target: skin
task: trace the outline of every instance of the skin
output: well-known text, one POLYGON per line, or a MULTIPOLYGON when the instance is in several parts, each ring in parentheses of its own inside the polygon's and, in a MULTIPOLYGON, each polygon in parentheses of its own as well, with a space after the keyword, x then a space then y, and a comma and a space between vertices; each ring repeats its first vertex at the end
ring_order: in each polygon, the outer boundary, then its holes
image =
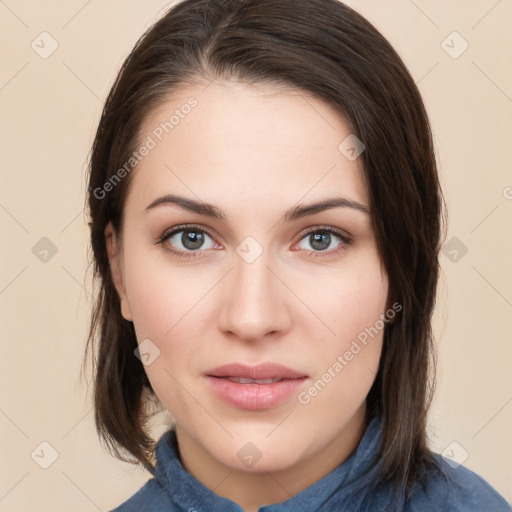
POLYGON ((247 512, 255 511, 262 505, 284 501, 321 479, 350 456, 360 441, 367 424, 366 399, 378 369, 382 346, 382 330, 307 404, 301 404, 295 395, 271 409, 251 411, 230 406, 211 392, 203 373, 208 369, 232 362, 277 362, 309 375, 301 390, 306 390, 346 352, 359 333, 376 322, 386 310, 388 281, 379 256, 369 214, 350 207, 335 207, 288 223, 280 220, 286 209, 342 195, 369 208, 368 195, 362 180, 360 158, 350 162, 337 148, 352 131, 330 106, 305 92, 244 84, 232 81, 216 81, 207 86, 189 84, 174 92, 166 103, 148 116, 141 129, 142 141, 192 95, 199 103, 135 168, 123 212, 122 239, 108 225, 105 232, 113 274, 124 318, 133 322, 138 342, 149 338, 161 353, 145 370, 156 394, 175 420, 182 464, 193 476, 217 494, 235 501, 247 512), (210 232, 193 258, 181 258, 166 251, 165 246, 190 253, 195 251, 181 244, 181 233, 159 245, 158 238, 175 225, 193 223, 210 232), (158 197, 171 193, 214 205, 225 213, 225 221, 194 213, 169 203, 144 211, 158 197), (333 234, 326 250, 320 251, 306 230, 337 228, 353 238, 349 245, 333 234), (248 235, 261 245, 262 254, 249 264, 235 250, 248 235), (254 466, 248 468, 236 455, 250 441, 262 455, 254 466))

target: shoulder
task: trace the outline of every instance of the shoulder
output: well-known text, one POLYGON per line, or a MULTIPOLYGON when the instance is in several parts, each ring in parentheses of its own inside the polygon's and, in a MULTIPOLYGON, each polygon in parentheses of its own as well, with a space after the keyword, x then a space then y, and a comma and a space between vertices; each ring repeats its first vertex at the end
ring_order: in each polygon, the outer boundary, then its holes
POLYGON ((172 503, 168 499, 166 494, 160 484, 155 478, 151 478, 139 490, 126 501, 111 511, 109 512, 156 512, 161 510, 167 512, 171 512, 175 510, 172 503))
POLYGON ((428 474, 424 483, 417 483, 411 491, 406 512, 436 512, 440 510, 447 512, 480 512, 484 511, 503 512, 511 512, 511 508, 500 494, 483 478, 471 470, 461 465, 454 466, 452 462, 438 454, 434 452, 433 456, 439 470, 428 474))

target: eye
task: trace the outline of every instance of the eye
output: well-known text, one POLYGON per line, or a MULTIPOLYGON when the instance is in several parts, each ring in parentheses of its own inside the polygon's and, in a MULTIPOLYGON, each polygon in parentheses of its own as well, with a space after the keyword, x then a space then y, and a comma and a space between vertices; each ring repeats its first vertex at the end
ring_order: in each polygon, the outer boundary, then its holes
POLYGON ((201 251, 206 251, 218 247, 218 245, 208 233, 203 229, 196 226, 188 225, 184 226, 176 226, 169 232, 164 233, 159 239, 157 243, 161 244, 167 251, 180 257, 186 258, 195 257, 201 251))
MULTIPOLYGON (((165 250, 174 255, 181 258, 192 258, 200 256, 202 252, 223 247, 214 241, 213 237, 204 229, 194 225, 182 225, 177 226, 166 232, 158 239, 157 244, 161 244, 165 250)), ((333 227, 317 227, 310 230, 303 235, 299 243, 294 245, 292 250, 296 250, 295 247, 305 250, 310 253, 310 257, 319 257, 330 256, 343 250, 352 243, 352 238, 346 233, 333 227), (308 245, 312 248, 303 247, 308 245)))
POLYGON ((297 245, 303 249, 311 253, 311 256, 315 257, 334 254, 344 249, 353 242, 352 241, 351 237, 339 230, 332 228, 317 228, 311 230, 305 234, 297 245))

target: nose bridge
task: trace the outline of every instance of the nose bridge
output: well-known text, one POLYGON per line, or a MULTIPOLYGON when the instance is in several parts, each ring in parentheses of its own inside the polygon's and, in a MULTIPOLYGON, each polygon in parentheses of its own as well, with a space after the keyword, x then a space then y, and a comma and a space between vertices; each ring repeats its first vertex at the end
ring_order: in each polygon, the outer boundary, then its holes
POLYGON ((243 241, 237 249, 237 253, 234 257, 234 270, 231 274, 219 319, 220 328, 225 331, 229 331, 236 334, 242 339, 255 339, 260 338, 271 332, 283 330, 288 326, 289 318, 285 302, 286 299, 282 285, 271 270, 272 265, 270 251, 259 249, 249 240, 245 246, 243 241))
POLYGON ((273 287, 273 275, 269 269, 271 263, 267 253, 266 252, 250 263, 242 258, 235 262, 235 288, 240 297, 249 303, 255 301, 258 306, 269 302, 261 299, 268 298, 273 287))

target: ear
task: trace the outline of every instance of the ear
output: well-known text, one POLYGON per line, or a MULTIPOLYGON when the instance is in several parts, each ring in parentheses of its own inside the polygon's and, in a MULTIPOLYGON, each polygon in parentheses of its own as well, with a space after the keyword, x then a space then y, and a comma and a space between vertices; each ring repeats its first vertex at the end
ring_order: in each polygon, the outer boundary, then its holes
POLYGON ((124 281, 122 262, 122 253, 120 249, 118 238, 111 222, 109 222, 106 227, 104 232, 106 241, 107 254, 108 256, 112 278, 121 304, 121 313, 124 319, 129 321, 133 321, 133 319, 126 292, 124 281))

